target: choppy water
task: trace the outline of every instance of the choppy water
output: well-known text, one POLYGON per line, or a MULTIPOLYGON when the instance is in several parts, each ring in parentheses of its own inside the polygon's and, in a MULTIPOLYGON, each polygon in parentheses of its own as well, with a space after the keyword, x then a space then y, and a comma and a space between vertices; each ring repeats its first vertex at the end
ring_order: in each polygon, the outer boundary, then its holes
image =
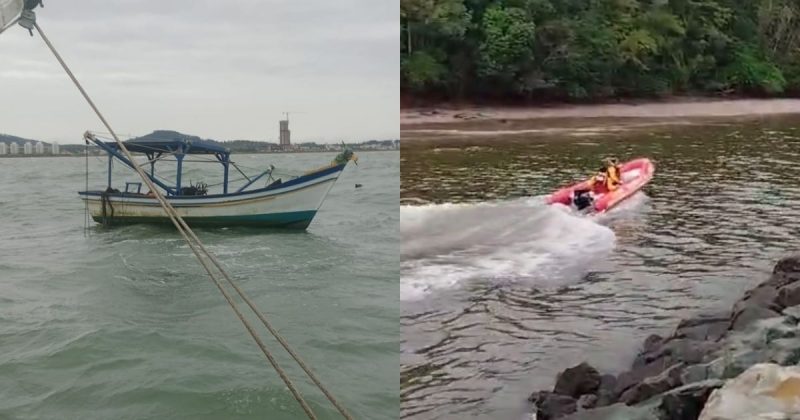
POLYGON ((483 136, 449 136, 404 143, 402 152, 401 211, 401 308, 401 416, 414 419, 477 418, 517 419, 526 411, 525 399, 531 391, 550 387, 558 371, 586 360, 603 370, 614 371, 628 366, 642 341, 650 333, 667 333, 680 319, 695 313, 726 309, 746 290, 766 278, 777 258, 800 248, 800 119, 777 118, 746 122, 656 129, 582 137, 527 134, 494 138, 483 136), (544 206, 542 196, 567 182, 584 177, 597 167, 600 158, 610 153, 625 158, 648 156, 656 162, 656 175, 644 191, 610 213, 591 219, 575 216, 565 208, 544 206))
MULTIPOLYGON (((302 419, 301 410, 177 234, 167 227, 135 226, 106 229, 94 225, 85 236, 83 207, 75 192, 84 187, 83 158, 0 159, 0 407, 0 418, 23 419, 65 418, 74 419, 222 419, 247 418, 302 419)), ((247 229, 197 229, 198 235, 333 392, 357 418, 382 419, 398 418, 398 221, 399 155, 391 153, 362 153, 358 167, 348 166, 306 233, 263 232, 247 229)), ((264 162, 297 171, 328 164, 333 154, 239 156, 239 162, 252 167, 264 162)), ((322 395, 314 389, 273 340, 266 340, 321 418, 340 418, 322 395)), ((105 161, 92 158, 92 187, 103 187, 105 161)), ((189 178, 199 181, 220 168, 189 164, 189 178)))

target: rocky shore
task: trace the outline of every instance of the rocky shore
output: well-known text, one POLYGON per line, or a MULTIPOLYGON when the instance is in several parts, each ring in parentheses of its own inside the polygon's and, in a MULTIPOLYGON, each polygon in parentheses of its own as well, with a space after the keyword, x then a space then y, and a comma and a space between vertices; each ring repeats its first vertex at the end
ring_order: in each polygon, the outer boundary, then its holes
MULTIPOLYGON (((737 387, 736 381, 748 381, 742 373, 749 369, 766 369, 761 363, 771 363, 782 366, 796 365, 800 360, 800 255, 781 259, 776 265, 770 278, 745 294, 729 311, 682 320, 672 334, 665 337, 653 334, 645 340, 629 370, 616 375, 602 374, 585 362, 559 373, 553 390, 534 392, 529 399, 535 420, 642 419, 707 419, 760 418, 756 412, 741 412, 733 417, 716 415, 707 411, 717 410, 729 403, 719 403, 724 391, 716 391, 714 408, 704 406, 716 389, 737 387)), ((787 417, 762 417, 767 418, 795 418, 790 405, 759 403, 754 410, 761 406, 775 414, 775 407, 789 407, 779 413, 787 417)), ((792 398, 800 398, 800 378, 786 390, 792 398)), ((765 375, 747 372, 759 379, 765 375)))

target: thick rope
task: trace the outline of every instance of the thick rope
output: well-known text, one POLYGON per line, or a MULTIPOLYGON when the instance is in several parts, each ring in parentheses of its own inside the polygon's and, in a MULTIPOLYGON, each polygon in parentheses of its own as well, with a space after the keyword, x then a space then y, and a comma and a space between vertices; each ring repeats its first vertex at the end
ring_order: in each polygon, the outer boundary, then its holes
MULTIPOLYGON (((224 270, 214 256, 207 251, 194 233, 166 200, 162 194, 145 174, 140 166, 133 164, 134 168, 153 193, 178 231, 183 237, 209 276, 218 288, 268 360, 284 382, 310 419, 316 419, 315 415, 294 385, 274 358, 235 304, 233 300, 213 273, 203 256, 211 260, 219 271, 238 293, 256 313, 264 324, 288 352, 289 347, 277 333, 268 321, 257 311, 252 303, 236 285, 224 270)), ((120 149, 130 161, 134 162, 133 157, 117 136, 109 124, 41 29, 38 23, 34 23, 35 28, 77 88, 117 143, 120 149)), ((352 418, 321 384, 294 352, 290 351, 292 356, 342 414, 348 420, 352 418)))
MULTIPOLYGON (((88 191, 89 179, 89 157, 88 140, 84 148, 85 156, 85 187, 84 191, 88 191)), ((89 227, 90 222, 89 207, 88 200, 85 200, 84 226, 84 235, 87 235, 89 227)))
POLYGON ((15 25, 20 19, 19 17, 15 19, 3 29, 0 29, 0 34, 1 34, 7 30, 15 25))

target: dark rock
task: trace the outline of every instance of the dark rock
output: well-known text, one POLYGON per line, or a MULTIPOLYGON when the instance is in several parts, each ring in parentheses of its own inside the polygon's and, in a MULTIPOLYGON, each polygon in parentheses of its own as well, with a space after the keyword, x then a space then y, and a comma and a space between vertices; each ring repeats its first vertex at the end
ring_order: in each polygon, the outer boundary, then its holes
POLYGON ((800 348, 789 351, 784 358, 780 361, 782 365, 787 366, 800 364, 800 348))
POLYGON ((778 289, 768 282, 760 285, 746 292, 742 299, 741 299, 734 304, 732 312, 736 313, 747 307, 761 307, 778 311, 781 309, 777 303, 778 289))
POLYGON ((585 363, 566 370, 560 374, 553 392, 539 392, 530 398, 538 406, 538 420, 556 419, 563 416, 571 420, 583 419, 606 420, 625 418, 671 420, 697 418, 711 392, 722 385, 724 379, 737 375, 753 364, 769 360, 790 364, 800 363, 800 343, 797 327, 800 323, 800 255, 782 259, 776 264, 771 278, 745 293, 735 304, 730 312, 703 316, 681 321, 672 335, 666 338, 656 335, 649 336, 642 344, 642 349, 629 370, 616 376, 606 375, 600 376, 595 369, 585 363), (779 317, 784 313, 783 321, 777 320, 744 337, 742 342, 733 346, 721 357, 719 350, 724 343, 731 344, 725 337, 728 333, 744 330, 758 320, 779 317))
POLYGON ((575 412, 577 407, 575 398, 546 391, 542 391, 531 395, 530 399, 536 407, 537 420, 553 420, 575 412))
MULTIPOLYGON (((702 341, 685 338, 672 338, 664 341, 663 343, 657 350, 641 354, 636 358, 632 366, 632 370, 637 370, 654 364, 662 366, 662 370, 667 367, 677 362, 683 362, 687 364, 692 364, 702 362, 705 356, 717 350, 721 344, 711 341, 702 341)), ((648 376, 658 373, 649 371, 648 376)))
POLYGON ((656 376, 671 366, 669 358, 662 358, 658 360, 643 366, 636 367, 617 376, 613 393, 614 401, 618 401, 621 395, 630 388, 640 383, 646 378, 656 376))
POLYGON ((769 358, 766 352, 757 350, 746 350, 728 357, 729 360, 725 363, 722 373, 722 378, 727 379, 736 377, 755 364, 769 362, 769 358))
POLYGON ((596 404, 597 407, 609 405, 616 402, 615 388, 617 380, 614 375, 607 374, 601 376, 601 383, 597 393, 598 398, 596 404))
POLYGON ((571 368, 565 369, 558 377, 553 392, 559 394, 577 398, 585 394, 595 394, 600 385, 601 381, 600 375, 595 368, 584 362, 571 368))
POLYGON ((604 407, 587 410, 580 410, 559 420, 650 420, 659 420, 654 411, 647 407, 631 407, 620 403, 604 407))
POLYGON ((796 338, 798 333, 799 332, 795 329, 771 328, 767 328, 765 335, 765 344, 768 345, 772 344, 775 340, 791 339, 796 338))
POLYGON ((547 391, 535 391, 528 397, 528 401, 532 403, 534 405, 538 404, 538 401, 545 396, 551 392, 547 391))
POLYGON ((794 283, 785 286, 778 290, 778 294, 777 301, 779 305, 784 308, 793 306, 800 305, 800 283, 794 283))
POLYGON ((703 381, 709 378, 709 371, 708 364, 694 364, 686 367, 682 373, 681 378, 681 382, 686 384, 691 383, 703 381))
POLYGON ((671 367, 657 376, 647 378, 627 390, 620 396, 619 401, 628 405, 632 405, 643 401, 681 385, 681 373, 685 366, 684 364, 680 363, 671 367))
POLYGON ((664 340, 660 335, 652 334, 645 339, 643 346, 642 353, 646 353, 655 351, 661 344, 664 340))
POLYGON ((596 406, 598 398, 596 395, 590 394, 585 394, 578 398, 577 403, 577 407, 581 409, 590 409, 596 406))
POLYGON ((478 114, 472 113, 461 113, 453 115, 453 118, 461 119, 466 120, 470 120, 479 118, 478 114))
POLYGON ((773 278, 777 276, 780 279, 774 279, 782 285, 792 283, 800 279, 800 255, 787 257, 780 260, 773 269, 773 278))
POLYGON ((726 333, 730 324, 730 313, 726 312, 721 314, 700 317, 681 321, 673 334, 673 338, 686 338, 696 340, 702 340, 717 341, 726 333))
POLYGON ((771 309, 759 306, 744 306, 743 308, 735 312, 732 318, 730 329, 736 331, 742 331, 756 321, 763 319, 775 317, 779 316, 779 313, 771 309))
POLYGON ((698 418, 708 398, 713 390, 721 387, 725 381, 717 380, 709 380, 687 385, 671 391, 667 393, 662 397, 661 402, 657 409, 659 413, 659 420, 694 420, 698 418))
POLYGON ((721 344, 707 341, 697 341, 685 339, 677 339, 669 342, 665 348, 671 359, 677 362, 682 362, 686 364, 691 364, 698 363, 703 361, 704 356, 717 350, 721 344))

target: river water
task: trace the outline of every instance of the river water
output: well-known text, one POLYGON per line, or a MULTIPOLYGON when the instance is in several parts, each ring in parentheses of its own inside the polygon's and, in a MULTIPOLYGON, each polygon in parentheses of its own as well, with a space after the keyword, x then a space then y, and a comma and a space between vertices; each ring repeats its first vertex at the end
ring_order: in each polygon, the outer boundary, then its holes
POLYGON ((557 372, 586 360, 602 371, 615 372, 629 366, 642 340, 651 333, 668 333, 680 319, 696 313, 727 309, 745 290, 766 279, 776 259, 800 248, 800 118, 773 117, 761 119, 656 124, 612 131, 584 128, 562 131, 522 127, 493 135, 478 123, 465 124, 466 132, 441 127, 405 133, 401 163, 401 302, 401 417, 412 419, 449 419, 466 418, 519 419, 527 409, 525 399, 531 391, 552 387, 557 372), (563 208, 545 206, 542 197, 562 185, 589 175, 607 154, 623 158, 650 157, 656 165, 655 177, 645 190, 601 217, 580 217, 563 208))
MULTIPOLYGON (((0 160, 0 386, 0 418, 19 419, 223 419, 303 419, 300 408, 173 228, 140 226, 102 228, 93 223, 84 232, 84 210, 76 192, 84 187, 84 158, 21 158, 0 160)), ((362 153, 358 167, 349 164, 306 233, 237 229, 195 229, 201 239, 334 394, 358 418, 381 419, 398 418, 398 218, 399 156, 397 152, 362 153)), ((334 154, 235 155, 241 165, 264 168, 270 162, 280 170, 301 171, 328 164, 334 154)), ((265 340, 321 419, 341 418, 272 339, 265 340)), ((216 165, 187 163, 187 180, 213 183, 221 168, 216 165)), ((104 188, 105 161, 90 157, 90 188, 104 188)), ((135 179, 119 166, 115 168, 118 181, 135 179)))

